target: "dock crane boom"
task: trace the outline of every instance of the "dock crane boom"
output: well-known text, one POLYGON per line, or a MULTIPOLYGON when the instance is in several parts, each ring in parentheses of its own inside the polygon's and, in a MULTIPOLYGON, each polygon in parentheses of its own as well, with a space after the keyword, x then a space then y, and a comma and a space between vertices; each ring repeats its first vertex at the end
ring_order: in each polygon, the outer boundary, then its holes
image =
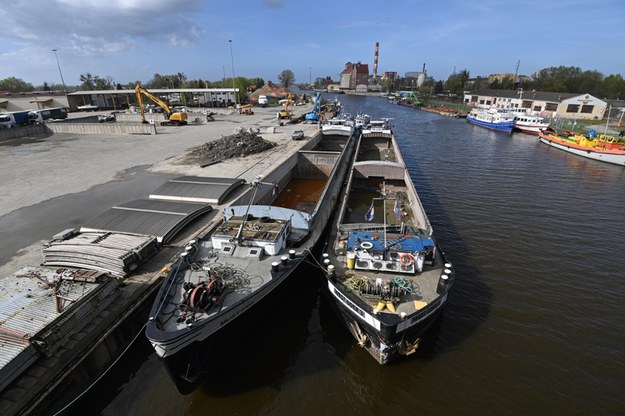
POLYGON ((171 125, 181 126, 187 124, 187 114, 183 112, 173 112, 167 104, 163 101, 149 92, 149 91, 137 84, 135 87, 135 91, 138 105, 140 109, 141 117, 143 123, 148 123, 145 118, 143 100, 142 96, 144 95, 162 108, 165 112, 167 119, 167 121, 160 122, 162 126, 171 125))
POLYGON ((306 114, 305 117, 306 121, 312 123, 317 123, 319 122, 319 118, 321 111, 321 93, 317 92, 315 99, 313 108, 311 112, 306 114))

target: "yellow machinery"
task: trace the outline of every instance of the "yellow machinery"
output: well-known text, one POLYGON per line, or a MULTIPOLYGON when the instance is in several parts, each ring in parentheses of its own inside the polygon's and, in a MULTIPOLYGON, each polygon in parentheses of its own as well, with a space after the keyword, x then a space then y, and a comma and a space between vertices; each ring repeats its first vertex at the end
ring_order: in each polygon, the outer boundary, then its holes
POLYGON ((252 109, 252 104, 243 104, 245 105, 240 105, 239 110, 239 114, 247 115, 251 115, 254 114, 254 113, 252 109))
POLYGON ((287 98, 288 99, 282 100, 279 101, 283 105, 283 109, 278 112, 277 114, 277 118, 281 120, 282 119, 292 119, 293 112, 292 114, 291 108, 293 105, 293 97, 290 93, 287 98))
POLYGON ((171 125, 181 126, 187 124, 187 114, 183 112, 173 112, 166 103, 139 85, 138 83, 135 88, 138 105, 140 109, 141 116, 143 123, 148 123, 145 118, 145 111, 143 103, 142 95, 144 95, 161 107, 164 111, 168 120, 160 123, 164 126, 171 125))

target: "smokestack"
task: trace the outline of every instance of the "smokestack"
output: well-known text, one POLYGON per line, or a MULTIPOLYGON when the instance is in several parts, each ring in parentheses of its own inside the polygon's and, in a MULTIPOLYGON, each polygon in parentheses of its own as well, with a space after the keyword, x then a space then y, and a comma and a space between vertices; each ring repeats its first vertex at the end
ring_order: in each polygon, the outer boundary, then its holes
POLYGON ((373 66, 373 71, 374 79, 377 79, 378 60, 379 50, 379 42, 376 42, 375 49, 374 59, 373 66))

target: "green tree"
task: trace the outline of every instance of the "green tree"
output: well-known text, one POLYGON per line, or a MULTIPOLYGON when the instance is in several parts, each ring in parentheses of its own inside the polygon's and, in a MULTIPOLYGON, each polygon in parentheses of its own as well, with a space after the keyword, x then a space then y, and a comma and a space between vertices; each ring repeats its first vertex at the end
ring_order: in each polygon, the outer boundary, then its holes
POLYGON ((438 94, 443 93, 444 89, 444 87, 443 82, 439 80, 433 86, 433 94, 438 94))
POLYGON ((80 88, 84 90, 92 90, 96 89, 95 86, 95 76, 90 73, 84 73, 86 74, 81 74, 80 77, 81 84, 80 88))
POLYGON ((81 83, 80 88, 84 90, 111 90, 115 85, 113 81, 112 77, 108 76, 104 78, 98 76, 90 73, 86 73, 79 76, 81 83))
POLYGON ((594 69, 593 71, 585 71, 578 75, 578 76, 571 80, 571 92, 578 92, 582 93, 586 92, 596 96, 600 95, 602 90, 604 75, 594 69))
POLYGON ((445 84, 447 91, 454 93, 458 95, 462 95, 465 89, 465 85, 466 85, 469 79, 469 71, 465 69, 457 73, 451 74, 445 84))
POLYGON ((9 91, 14 92, 30 92, 34 90, 34 88, 32 84, 26 82, 21 79, 14 77, 9 77, 0 81, 0 89, 9 91))
POLYGON ((625 99, 625 80, 622 75, 618 74, 613 74, 604 78, 602 84, 602 89, 600 97, 615 99, 625 99))
POLYGON ((292 70, 288 69, 284 69, 278 76, 278 79, 284 88, 287 89, 295 82, 295 76, 292 70))
POLYGON ((97 90, 110 90, 114 89, 114 84, 115 86, 113 79, 109 76, 104 77, 106 78, 101 78, 97 76, 95 78, 95 86, 97 90))

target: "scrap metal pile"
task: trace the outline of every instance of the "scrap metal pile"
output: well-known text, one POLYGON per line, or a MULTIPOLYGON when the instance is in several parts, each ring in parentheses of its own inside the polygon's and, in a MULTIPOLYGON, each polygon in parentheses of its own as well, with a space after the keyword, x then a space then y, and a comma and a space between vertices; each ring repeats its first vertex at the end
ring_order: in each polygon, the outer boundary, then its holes
POLYGON ((138 268, 156 254, 160 248, 155 237, 105 232, 86 232, 82 233, 72 234, 66 238, 52 240, 46 244, 43 250, 44 258, 43 266, 58 266, 94 270, 104 272, 121 279, 138 268))
POLYGON ((238 157, 244 157, 253 154, 260 153, 276 146, 276 144, 265 140, 256 133, 249 131, 243 131, 232 135, 223 137, 217 140, 209 142, 191 149, 187 156, 190 159, 198 162, 203 166, 219 162, 223 160, 238 157))

